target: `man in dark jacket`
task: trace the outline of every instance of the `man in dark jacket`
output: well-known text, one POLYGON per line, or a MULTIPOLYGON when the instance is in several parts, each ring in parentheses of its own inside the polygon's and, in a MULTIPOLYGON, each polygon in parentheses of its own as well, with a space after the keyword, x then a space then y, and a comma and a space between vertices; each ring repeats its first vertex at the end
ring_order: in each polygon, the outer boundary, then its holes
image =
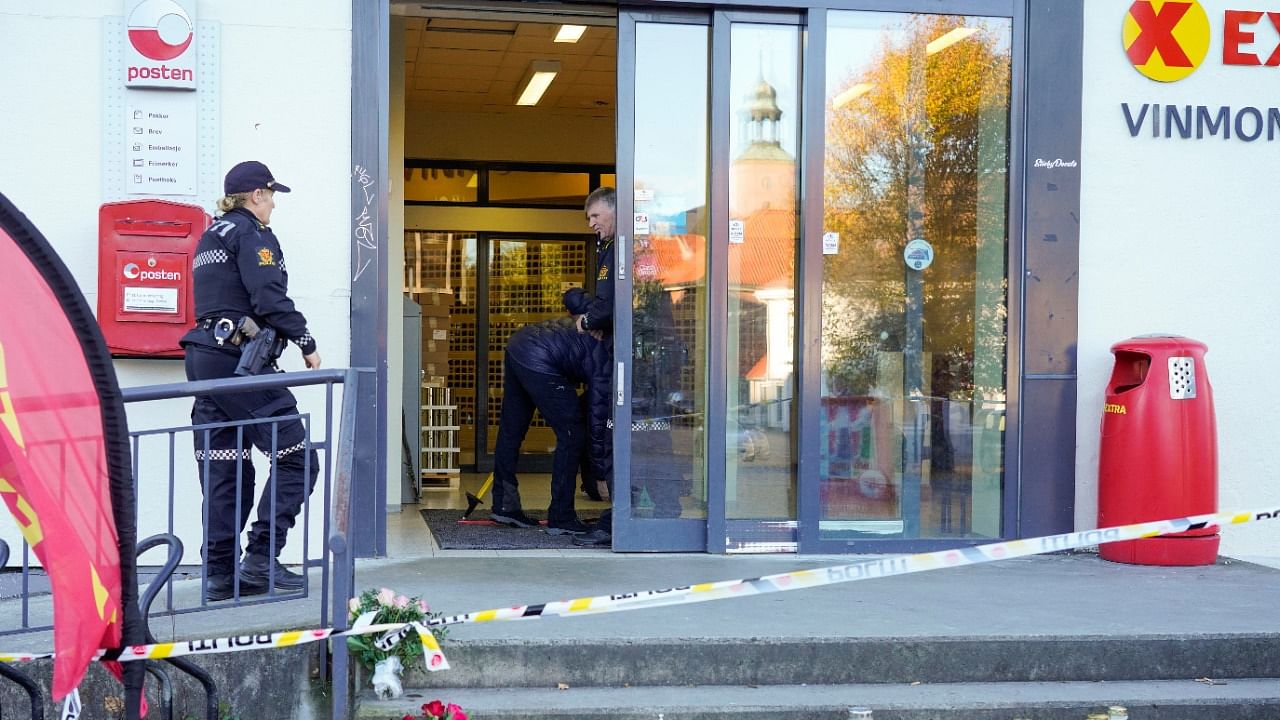
POLYGON ((598 474, 604 475, 608 461, 607 420, 609 412, 610 371, 608 351, 593 335, 577 332, 574 319, 566 317, 525 326, 512 335, 505 351, 503 395, 495 453, 495 478, 491 519, 498 523, 518 527, 533 527, 538 524, 522 512, 515 469, 520 449, 536 408, 553 429, 557 442, 553 460, 552 483, 547 532, 552 535, 585 533, 588 529, 578 518, 574 506, 574 481, 583 444, 588 441, 588 422, 582 415, 576 386, 587 383, 592 455, 598 474))
MULTIPOLYGON (((616 250, 616 189, 605 186, 592 191, 583 205, 588 224, 597 237, 596 250, 596 263, 597 267, 594 295, 581 288, 573 288, 565 292, 563 299, 565 307, 574 315, 578 332, 595 334, 606 348, 608 368, 612 371, 613 318, 614 310, 616 250)), ((591 547, 608 547, 611 543, 612 513, 610 509, 603 514, 596 527, 586 534, 575 538, 575 544, 591 547)), ((611 498, 613 492, 611 466, 610 473, 598 476, 606 480, 611 498)), ((611 457, 611 434, 606 433, 605 441, 611 457)), ((606 421, 609 410, 606 397, 606 421)))

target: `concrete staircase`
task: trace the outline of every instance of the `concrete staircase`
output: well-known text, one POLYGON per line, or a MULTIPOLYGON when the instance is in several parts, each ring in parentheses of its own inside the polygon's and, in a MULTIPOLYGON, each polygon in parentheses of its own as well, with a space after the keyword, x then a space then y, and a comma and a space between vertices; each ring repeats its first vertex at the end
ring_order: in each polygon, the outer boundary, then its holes
POLYGON ((413 673, 405 678, 406 697, 382 702, 366 692, 361 698, 357 717, 399 720, 433 698, 462 706, 472 718, 584 720, 622 719, 711 720, 748 717, 846 720, 850 706, 871 707, 875 720, 1081 720, 1112 705, 1125 705, 1132 720, 1243 720, 1280 718, 1280 633, 1145 635, 1117 633, 1100 636, 879 637, 866 639, 803 637, 472 640, 450 642, 445 647, 454 670, 437 674, 413 673))

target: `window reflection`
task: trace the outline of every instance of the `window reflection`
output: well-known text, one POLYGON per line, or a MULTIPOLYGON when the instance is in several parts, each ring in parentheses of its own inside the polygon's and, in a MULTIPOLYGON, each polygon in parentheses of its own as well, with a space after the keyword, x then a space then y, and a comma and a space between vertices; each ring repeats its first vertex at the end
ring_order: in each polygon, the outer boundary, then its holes
POLYGON ((728 518, 795 519, 795 486, 790 435, 793 407, 795 264, 797 238, 799 30, 794 26, 735 24, 731 33, 730 110, 733 120, 730 137, 727 360, 728 370, 726 508, 728 518))
POLYGON ((702 431, 705 408, 706 278, 707 135, 708 121, 706 113, 708 29, 704 26, 639 23, 636 28, 635 151, 634 187, 621 190, 633 192, 636 217, 633 227, 633 336, 631 464, 633 516, 640 518, 706 517, 706 486, 702 431))
POLYGON ((999 536, 1005 395, 1007 183, 1011 24, 1007 19, 832 11, 828 41, 827 80, 822 358, 822 538, 854 538, 874 533, 912 537, 999 536), (908 242, 920 238, 932 248, 932 264, 920 270, 909 268, 903 254, 908 242))

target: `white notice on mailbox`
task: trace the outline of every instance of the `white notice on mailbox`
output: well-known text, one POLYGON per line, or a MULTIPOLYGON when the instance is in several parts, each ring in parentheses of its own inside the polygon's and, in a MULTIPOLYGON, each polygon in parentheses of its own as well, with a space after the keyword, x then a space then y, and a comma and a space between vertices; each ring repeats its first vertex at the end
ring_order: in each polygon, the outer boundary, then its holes
POLYGON ((178 288, 166 288, 127 286, 123 288, 124 294, 123 311, 141 313, 161 313, 176 314, 178 310, 178 288))

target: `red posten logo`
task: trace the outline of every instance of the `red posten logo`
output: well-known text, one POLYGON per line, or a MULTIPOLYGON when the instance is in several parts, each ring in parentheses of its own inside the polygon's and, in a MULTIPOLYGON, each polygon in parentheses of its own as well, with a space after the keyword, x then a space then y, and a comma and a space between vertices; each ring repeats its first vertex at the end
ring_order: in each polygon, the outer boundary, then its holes
POLYGON ((183 54, 191 44, 193 37, 192 23, 184 9, 172 0, 144 0, 133 10, 128 20, 128 36, 133 47, 143 56, 156 61, 171 60, 183 54))

